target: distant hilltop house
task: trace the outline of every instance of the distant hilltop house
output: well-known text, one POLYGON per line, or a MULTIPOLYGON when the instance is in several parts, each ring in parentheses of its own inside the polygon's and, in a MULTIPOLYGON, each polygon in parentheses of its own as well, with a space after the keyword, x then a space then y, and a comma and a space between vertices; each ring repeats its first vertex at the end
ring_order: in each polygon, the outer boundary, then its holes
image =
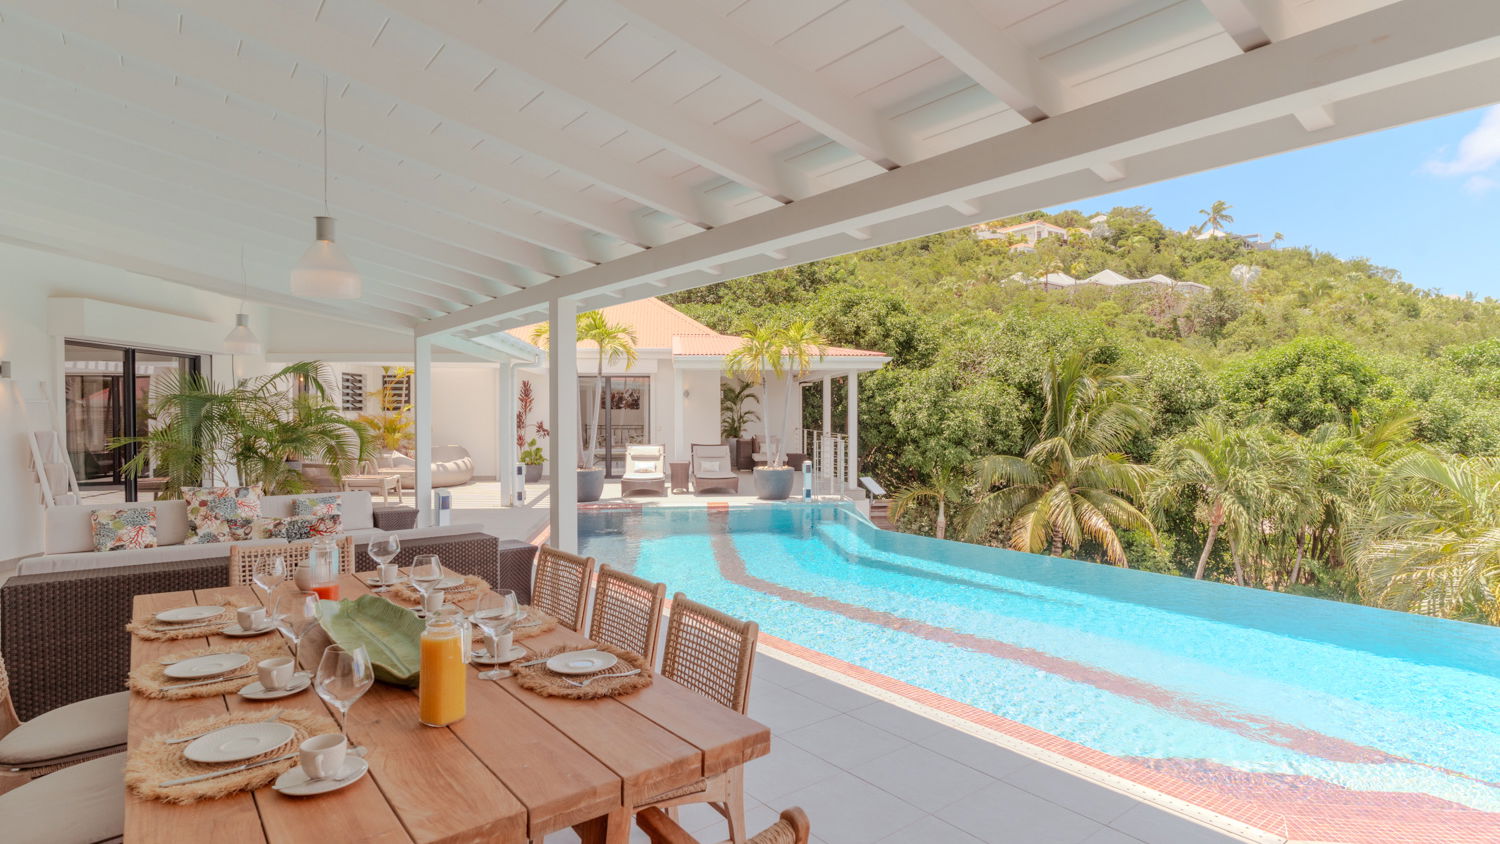
POLYGON ((1210 291, 1209 287, 1200 283, 1176 280, 1159 273, 1148 278, 1132 279, 1112 270, 1107 269, 1085 279, 1076 279, 1064 273, 1049 273, 1041 278, 1033 278, 1017 272, 1010 279, 1046 291, 1092 286, 1114 288, 1141 285, 1150 285, 1161 289, 1193 294, 1210 291))
POLYGON ((1274 248, 1274 242, 1260 240, 1260 234, 1252 234, 1244 235, 1228 232, 1221 229, 1213 228, 1195 232, 1190 229, 1189 233, 1197 240, 1224 239, 1232 239, 1243 243, 1251 249, 1260 250, 1268 250, 1274 248))
POLYGON ((997 240, 1020 239, 1009 247, 1010 252, 1034 252, 1036 243, 1047 237, 1059 237, 1065 239, 1075 235, 1086 237, 1092 236, 1089 231, 1082 229, 1067 229, 1043 220, 1034 220, 1024 223, 1002 227, 995 227, 988 223, 971 226, 976 238, 982 240, 997 240))

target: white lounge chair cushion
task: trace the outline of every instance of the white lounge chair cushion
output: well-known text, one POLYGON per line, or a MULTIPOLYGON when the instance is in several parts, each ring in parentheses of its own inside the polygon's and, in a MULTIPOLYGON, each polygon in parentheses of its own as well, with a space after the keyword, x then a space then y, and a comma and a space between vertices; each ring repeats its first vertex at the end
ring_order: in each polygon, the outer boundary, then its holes
POLYGON ((125 789, 123 779, 126 758, 123 752, 69 767, 34 780, 0 796, 0 829, 7 844, 88 844, 122 836, 124 829, 125 789))
POLYGON ((119 692, 80 701, 54 709, 24 723, 0 739, 0 765, 21 766, 115 747, 126 743, 129 692, 119 692))
POLYGON ((699 460, 694 472, 695 477, 707 479, 719 479, 736 477, 734 472, 721 469, 722 461, 712 460, 699 460))

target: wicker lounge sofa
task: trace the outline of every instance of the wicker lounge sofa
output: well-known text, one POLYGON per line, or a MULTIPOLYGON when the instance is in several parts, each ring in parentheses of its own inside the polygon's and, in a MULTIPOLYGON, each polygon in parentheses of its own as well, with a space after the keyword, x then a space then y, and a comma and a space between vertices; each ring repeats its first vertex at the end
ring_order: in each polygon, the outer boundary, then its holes
POLYGON ((694 493, 715 490, 737 493, 739 485, 739 476, 732 465, 729 445, 720 444, 692 444, 691 449, 691 464, 690 469, 694 493))
POLYGON ((626 496, 636 492, 652 492, 662 495, 667 495, 667 482, 665 452, 665 446, 659 445, 640 444, 627 446, 625 460, 625 471, 621 479, 621 495, 626 496))

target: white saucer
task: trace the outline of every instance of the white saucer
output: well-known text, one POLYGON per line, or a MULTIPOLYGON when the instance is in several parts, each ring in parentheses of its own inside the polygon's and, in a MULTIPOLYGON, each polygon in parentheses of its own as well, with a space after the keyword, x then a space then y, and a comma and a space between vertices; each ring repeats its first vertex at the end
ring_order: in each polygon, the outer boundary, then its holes
POLYGON ((527 649, 519 645, 513 645, 511 651, 502 659, 494 659, 489 656, 487 650, 471 652, 471 662, 483 665, 499 665, 508 663, 520 658, 528 653, 527 649))
POLYGON ((549 670, 561 674, 585 674, 605 670, 615 665, 619 661, 615 655, 598 650, 590 649, 559 654, 548 659, 546 665, 549 670))
POLYGON ((192 761, 207 763, 223 763, 241 761, 276 749, 286 744, 295 736, 295 731, 289 725, 278 722, 261 722, 230 726, 207 734, 187 744, 183 751, 185 757, 192 761))
POLYGON ((374 587, 386 587, 398 585, 406 580, 406 576, 402 575, 389 582, 382 581, 378 576, 364 578, 364 582, 368 585, 374 587))
POLYGON ((365 759, 351 755, 346 758, 338 777, 321 780, 310 780, 299 764, 283 774, 273 783, 273 788, 280 793, 291 796, 313 796, 341 789, 358 781, 368 772, 369 766, 365 759))
POLYGON ((437 589, 448 590, 463 585, 465 581, 463 577, 450 575, 442 578, 438 581, 434 588, 437 589))
POLYGON ((243 697, 252 700, 273 700, 299 693, 310 687, 312 680, 310 672, 296 672, 288 688, 272 691, 265 690, 262 684, 257 680, 240 689, 238 693, 243 697))
POLYGON ((191 606, 162 611, 153 616, 157 622, 172 624, 193 622, 206 620, 221 615, 227 611, 221 606, 191 606))
POLYGON ((236 623, 228 625, 221 631, 221 635, 238 638, 253 637, 263 635, 276 629, 274 625, 269 623, 264 627, 250 630, 246 630, 236 623))
POLYGON ((201 679, 229 673, 250 663, 250 657, 243 653, 220 653, 185 659, 165 667, 163 671, 165 676, 175 679, 201 679))

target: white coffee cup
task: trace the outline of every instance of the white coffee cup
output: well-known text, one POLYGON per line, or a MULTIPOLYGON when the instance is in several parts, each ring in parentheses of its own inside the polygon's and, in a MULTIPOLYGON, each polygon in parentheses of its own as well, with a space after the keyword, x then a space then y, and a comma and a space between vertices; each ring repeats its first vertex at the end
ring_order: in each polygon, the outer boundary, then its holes
POLYGON ((263 688, 268 691, 277 691, 290 687, 295 670, 295 663, 292 657, 276 657, 260 661, 257 665, 257 670, 260 682, 263 688))
POLYGON ((347 754, 347 740, 341 734, 325 734, 308 738, 299 745, 299 762, 304 773, 312 780, 321 780, 336 777, 342 768, 347 754))
POLYGON ((380 564, 378 568, 379 574, 379 580, 382 585, 390 585, 395 583, 399 580, 400 574, 399 566, 394 563, 380 564))
POLYGON ((445 601, 445 590, 432 590, 423 598, 423 609, 429 613, 434 613, 441 609, 445 601))
POLYGON ((256 606, 252 607, 240 607, 236 613, 237 623, 241 629, 248 632, 263 629, 267 622, 267 613, 265 607, 256 606))
POLYGON ((487 636, 491 659, 500 660, 509 655, 513 647, 513 631, 508 630, 492 637, 487 636))

